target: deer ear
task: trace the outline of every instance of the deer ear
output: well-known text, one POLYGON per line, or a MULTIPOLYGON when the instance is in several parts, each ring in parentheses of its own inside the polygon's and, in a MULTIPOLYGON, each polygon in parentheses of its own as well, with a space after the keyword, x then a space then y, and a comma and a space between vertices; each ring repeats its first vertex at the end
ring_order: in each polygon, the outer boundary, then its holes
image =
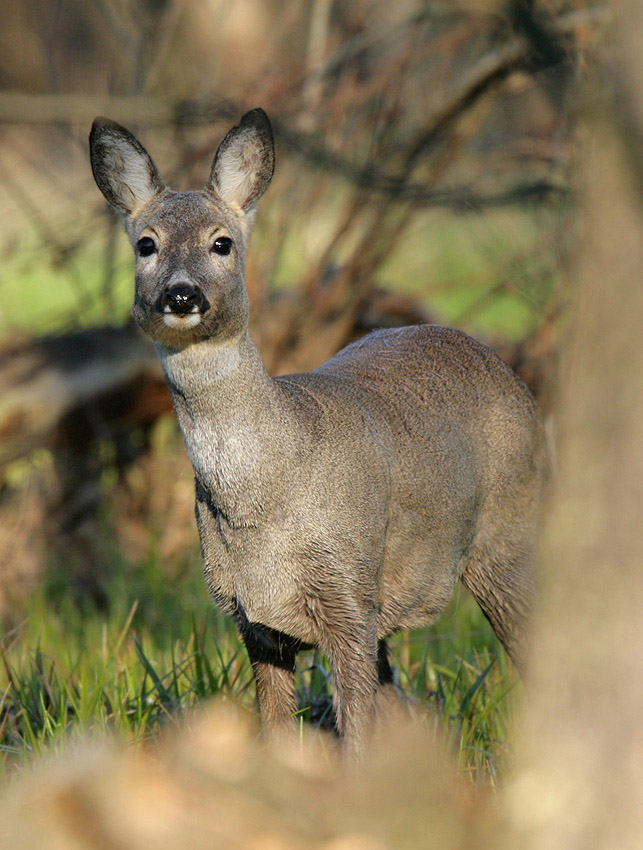
POLYGON ((234 127, 226 134, 215 156, 210 177, 211 188, 227 203, 247 212, 255 205, 268 187, 274 171, 274 146, 271 125, 266 113, 261 109, 257 108, 245 114, 238 125, 234 127))
POLYGON ((91 164, 95 181, 108 202, 119 211, 130 216, 158 192, 164 188, 164 184, 151 158, 144 148, 128 130, 116 123, 104 118, 95 118, 89 138, 91 164))

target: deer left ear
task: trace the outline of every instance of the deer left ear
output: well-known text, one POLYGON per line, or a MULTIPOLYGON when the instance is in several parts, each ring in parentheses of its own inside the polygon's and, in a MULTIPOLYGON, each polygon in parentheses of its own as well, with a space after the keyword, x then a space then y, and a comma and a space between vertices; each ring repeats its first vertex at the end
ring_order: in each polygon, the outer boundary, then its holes
POLYGON ((232 128, 226 135, 220 145, 215 156, 210 177, 211 188, 227 203, 248 213, 263 195, 269 184, 274 171, 274 143, 270 122, 265 112, 258 108, 245 114, 238 125, 232 128))

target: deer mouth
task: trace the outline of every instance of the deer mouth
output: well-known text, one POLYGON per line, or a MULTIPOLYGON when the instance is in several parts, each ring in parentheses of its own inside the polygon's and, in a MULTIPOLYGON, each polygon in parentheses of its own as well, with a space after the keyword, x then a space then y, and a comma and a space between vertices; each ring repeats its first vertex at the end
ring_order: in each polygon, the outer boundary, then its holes
POLYGON ((194 307, 189 313, 177 313, 165 308, 163 314, 163 320, 166 325, 173 328, 188 329, 196 326, 201 323, 203 317, 201 311, 194 307))

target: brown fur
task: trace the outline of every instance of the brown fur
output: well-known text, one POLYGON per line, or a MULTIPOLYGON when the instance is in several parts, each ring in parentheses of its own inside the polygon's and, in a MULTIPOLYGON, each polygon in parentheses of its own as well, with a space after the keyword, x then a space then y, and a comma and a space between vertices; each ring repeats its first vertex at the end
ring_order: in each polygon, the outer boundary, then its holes
POLYGON ((393 685, 384 642, 391 633, 433 621, 445 607, 459 578, 473 593, 511 657, 523 663, 525 627, 533 594, 533 553, 544 462, 544 441, 536 404, 525 386, 489 348, 456 330, 429 325, 377 332, 349 346, 312 373, 270 378, 248 333, 248 304, 242 264, 255 204, 267 186, 273 167, 272 140, 266 115, 256 109, 227 135, 215 157, 210 184, 199 192, 177 193, 165 188, 147 154, 129 134, 104 121, 92 131, 92 162, 96 178, 107 199, 125 214, 125 224, 135 247, 141 237, 154 238, 155 254, 145 258, 138 252, 133 316, 157 344, 196 479, 196 509, 207 583, 214 600, 237 620, 255 672, 261 715, 267 727, 282 731, 295 711, 294 657, 299 648, 314 644, 328 655, 334 670, 337 725, 350 754, 362 752, 377 708, 393 685), (188 322, 162 312, 164 292, 178 284, 200 290, 209 308, 188 322), (124 174, 151 174, 148 185, 127 185, 115 200, 114 187, 124 186, 124 174), (211 246, 221 233, 233 240, 231 253, 220 257, 211 246))

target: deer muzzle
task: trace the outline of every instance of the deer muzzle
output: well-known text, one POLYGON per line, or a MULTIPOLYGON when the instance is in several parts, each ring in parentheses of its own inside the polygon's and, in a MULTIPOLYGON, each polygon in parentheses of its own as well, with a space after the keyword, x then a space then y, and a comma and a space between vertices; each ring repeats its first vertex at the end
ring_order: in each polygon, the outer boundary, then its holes
POLYGON ((184 316, 190 314, 203 314, 210 306, 202 291, 199 287, 186 283, 178 283, 170 286, 165 289, 160 302, 161 311, 165 314, 172 314, 178 316, 184 316))

